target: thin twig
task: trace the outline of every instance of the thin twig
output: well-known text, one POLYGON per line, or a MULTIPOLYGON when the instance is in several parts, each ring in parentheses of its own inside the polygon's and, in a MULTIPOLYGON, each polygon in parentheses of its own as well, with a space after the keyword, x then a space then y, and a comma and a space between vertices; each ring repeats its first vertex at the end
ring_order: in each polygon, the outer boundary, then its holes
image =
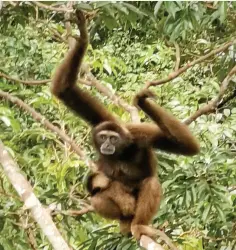
POLYGON ((51 31, 56 39, 59 41, 67 44, 67 40, 64 38, 62 36, 57 30, 48 26, 47 29, 48 27, 49 31, 51 31))
POLYGON ((90 212, 94 212, 95 211, 93 207, 92 206, 88 206, 80 210, 68 210, 62 211, 64 210, 56 210, 52 211, 53 216, 55 214, 62 214, 72 216, 81 216, 90 212))
POLYGON ((146 83, 145 88, 149 88, 151 86, 155 86, 163 84, 168 82, 179 76, 181 74, 190 68, 199 63, 202 62, 212 56, 224 51, 231 46, 235 44, 236 44, 236 40, 233 40, 213 50, 209 53, 205 55, 198 58, 199 59, 194 60, 186 65, 182 67, 178 70, 170 73, 168 76, 168 77, 155 81, 150 81, 146 83))
POLYGON ((218 96, 210 101, 210 102, 199 109, 192 115, 187 119, 183 122, 188 125, 194 121, 199 117, 204 114, 206 114, 210 112, 212 112, 216 109, 218 104, 221 100, 227 88, 230 81, 236 72, 236 64, 225 78, 222 83, 220 89, 218 96))

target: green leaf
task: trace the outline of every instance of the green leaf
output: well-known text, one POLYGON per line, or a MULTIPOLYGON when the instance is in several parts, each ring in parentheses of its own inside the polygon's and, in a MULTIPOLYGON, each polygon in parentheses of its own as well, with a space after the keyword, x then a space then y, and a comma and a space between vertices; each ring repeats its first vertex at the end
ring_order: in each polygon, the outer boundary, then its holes
POLYGON ((226 18, 227 14, 227 12, 228 2, 224 1, 220 2, 219 3, 219 18, 221 22, 222 24, 226 18))
POLYGON ((147 14, 141 11, 133 5, 126 2, 122 2, 125 7, 126 5, 126 7, 140 16, 146 16, 147 14))
POLYGON ((202 220, 205 222, 206 221, 208 216, 211 209, 211 205, 209 204, 208 203, 204 210, 202 216, 202 220))
POLYGON ((157 16, 159 10, 163 2, 164 1, 158 1, 155 6, 154 9, 154 15, 157 16))

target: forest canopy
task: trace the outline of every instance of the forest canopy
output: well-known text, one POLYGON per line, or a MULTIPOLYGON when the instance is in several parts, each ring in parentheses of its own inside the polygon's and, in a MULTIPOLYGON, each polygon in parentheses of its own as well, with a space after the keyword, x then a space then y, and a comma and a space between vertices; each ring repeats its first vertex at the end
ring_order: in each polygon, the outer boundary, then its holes
POLYGON ((75 35, 79 35, 73 17, 74 9, 79 9, 85 12, 88 18, 88 27, 90 42, 77 83, 97 98, 113 113, 125 122, 136 122, 151 121, 145 114, 133 106, 132 101, 136 93, 144 88, 151 89, 156 95, 156 102, 171 112, 179 119, 189 125, 190 129, 200 142, 200 153, 192 157, 178 156, 157 151, 158 163, 158 173, 163 190, 163 197, 160 209, 153 221, 153 226, 165 234, 158 237, 157 244, 163 249, 202 250, 223 249, 232 250, 236 248, 236 89, 236 3, 232 1, 216 2, 212 1, 128 2, 88 2, 25 2, 5 1, 0 4, 1 49, 0 54, 0 203, 0 250, 25 249, 54 249, 57 244, 63 249, 132 250, 141 248, 142 242, 137 242, 131 237, 125 237, 120 234, 117 222, 104 219, 92 211, 85 183, 89 171, 97 157, 91 143, 91 128, 50 93, 51 80, 56 68, 73 45, 75 35), (29 204, 19 193, 25 189, 36 205, 29 204), (48 222, 59 241, 47 234, 44 227, 48 222), (43 213, 38 217, 35 209, 43 213))

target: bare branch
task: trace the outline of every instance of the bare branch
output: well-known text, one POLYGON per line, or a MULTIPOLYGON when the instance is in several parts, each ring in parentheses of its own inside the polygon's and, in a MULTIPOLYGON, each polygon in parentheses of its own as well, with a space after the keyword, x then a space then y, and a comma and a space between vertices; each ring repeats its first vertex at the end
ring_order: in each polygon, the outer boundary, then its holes
POLYGON ((73 9, 72 8, 58 7, 53 7, 49 5, 44 4, 41 2, 36 1, 32 1, 32 3, 41 8, 42 8, 53 11, 60 12, 71 12, 69 13, 73 12, 73 9))
POLYGON ((56 210, 52 211, 53 216, 55 214, 62 214, 72 216, 81 216, 90 212, 94 212, 95 211, 93 207, 92 206, 88 206, 80 210, 65 210, 67 211, 60 210, 56 210))
POLYGON ((206 114, 210 112, 212 112, 216 109, 218 104, 221 100, 228 86, 228 85, 234 74, 236 74, 236 64, 225 78, 222 83, 220 89, 218 96, 210 101, 209 103, 202 107, 198 110, 192 115, 187 119, 183 122, 188 125, 189 124, 196 120, 199 117, 204 114, 206 114))
POLYGON ((231 46, 235 44, 236 44, 236 40, 233 40, 213 50, 209 53, 205 55, 198 58, 199 59, 194 60, 181 68, 178 70, 170 73, 166 78, 155 81, 150 81, 146 83, 145 88, 149 88, 150 86, 154 86, 161 85, 172 80, 177 77, 184 72, 195 65, 202 62, 212 56, 224 51, 231 46))
POLYGON ((15 78, 9 76, 1 72, 0 73, 0 77, 2 77, 11 81, 19 82, 26 85, 36 86, 37 85, 43 85, 49 82, 51 82, 51 79, 39 80, 22 80, 15 78))
POLYGON ((3 168, 4 172, 19 195, 24 203, 26 209, 30 210, 33 218, 38 224, 41 229, 52 245, 54 249, 67 250, 71 250, 70 248, 59 232, 46 209, 44 209, 42 205, 38 199, 35 195, 31 186, 27 180, 21 172, 17 164, 13 160, 8 153, 1 141, 0 142, 0 162, 3 168))
POLYGON ((174 42, 174 44, 176 51, 176 60, 175 67, 175 71, 178 71, 180 64, 180 48, 178 44, 179 43, 174 42))

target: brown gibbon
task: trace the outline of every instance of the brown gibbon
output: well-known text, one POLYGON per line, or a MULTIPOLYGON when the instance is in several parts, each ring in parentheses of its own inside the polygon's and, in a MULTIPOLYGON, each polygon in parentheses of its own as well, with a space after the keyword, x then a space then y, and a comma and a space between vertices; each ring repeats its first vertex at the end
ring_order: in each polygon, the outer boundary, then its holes
POLYGON ((86 91, 76 85, 79 70, 88 45, 88 37, 86 19, 82 11, 76 10, 76 21, 80 33, 80 37, 76 38, 76 42, 73 48, 69 51, 61 65, 57 69, 52 82, 51 92, 56 96, 67 106, 92 126, 92 137, 96 151, 98 152, 99 158, 97 162, 98 171, 89 176, 87 184, 87 188, 91 195, 91 202, 96 211, 105 218, 116 219, 120 221, 121 232, 127 233, 131 232, 136 239, 140 239, 141 235, 146 235, 151 237, 155 237, 155 230, 148 225, 153 217, 157 212, 161 198, 161 187, 157 175, 157 162, 154 153, 154 149, 162 150, 167 152, 189 156, 196 155, 199 151, 199 144, 186 125, 182 123, 157 104, 152 99, 153 95, 151 91, 147 90, 142 91, 135 96, 134 100, 134 104, 145 112, 153 121, 153 123, 123 123, 114 116, 97 100, 86 91))

